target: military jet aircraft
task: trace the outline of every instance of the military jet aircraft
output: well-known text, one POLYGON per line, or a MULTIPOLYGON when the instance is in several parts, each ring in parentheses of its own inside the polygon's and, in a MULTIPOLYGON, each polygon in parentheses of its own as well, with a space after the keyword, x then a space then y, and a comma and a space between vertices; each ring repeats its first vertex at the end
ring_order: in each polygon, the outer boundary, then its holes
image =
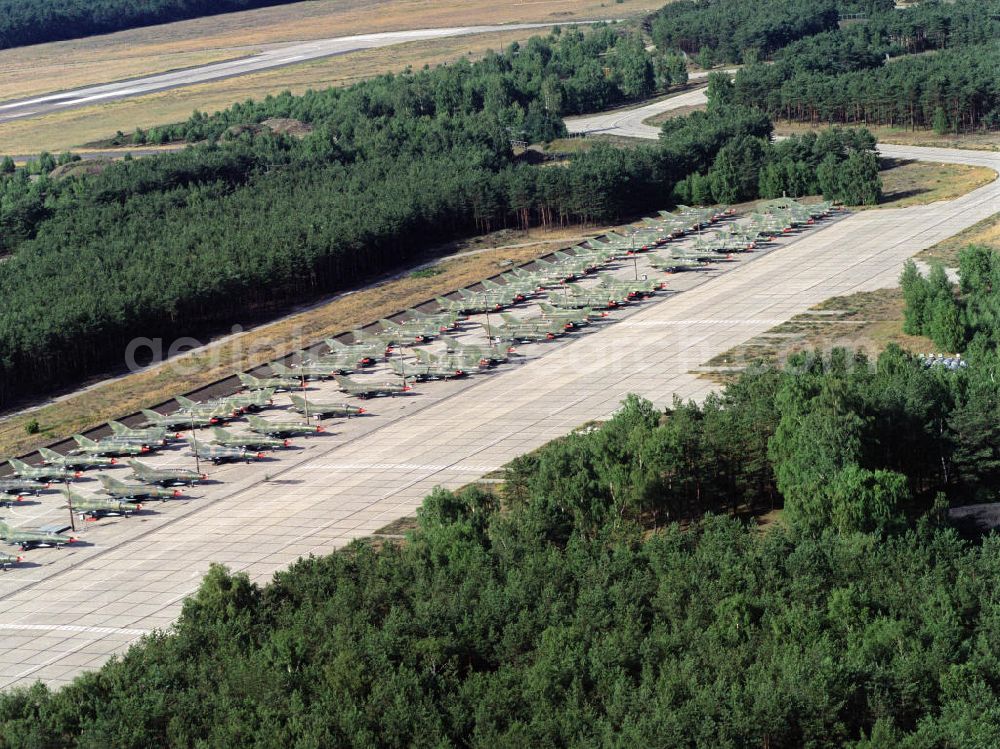
POLYGON ((624 280, 617 279, 608 274, 601 274, 599 288, 603 290, 608 290, 615 295, 624 295, 630 299, 651 295, 658 291, 666 288, 666 281, 654 279, 624 280))
POLYGON ((699 269, 705 266, 705 262, 694 258, 672 256, 656 256, 650 257, 649 263, 652 268, 669 273, 680 271, 699 269))
POLYGON ((301 388, 301 380, 293 377, 278 376, 263 378, 258 378, 245 373, 238 373, 238 376, 244 388, 251 391, 267 389, 272 389, 275 391, 289 391, 301 388))
POLYGON ((67 500, 66 507, 86 520, 95 521, 101 518, 110 516, 129 517, 135 512, 141 509, 141 505, 127 503, 120 500, 86 496, 72 490, 65 489, 61 492, 67 500))
POLYGON ((546 327, 540 327, 533 323, 514 325, 505 324, 496 326, 483 324, 489 340, 526 342, 527 343, 551 340, 561 335, 565 332, 563 325, 556 323, 551 323, 546 327))
POLYGON ((56 466, 33 466, 12 457, 8 462, 13 470, 14 475, 22 479, 31 479, 44 482, 59 481, 69 481, 82 477, 82 471, 72 471, 56 466))
POLYGON ((189 469, 177 468, 156 468, 135 460, 129 460, 128 465, 132 470, 132 474, 138 481, 148 484, 155 484, 163 486, 180 486, 197 484, 208 479, 207 475, 189 469))
MULTIPOLYGON (((374 384, 362 383, 343 376, 337 375, 335 379, 340 389, 349 395, 363 399, 394 396, 412 390, 410 386, 403 384, 394 384, 390 383, 374 384)), ((314 404, 310 402, 311 413, 318 414, 319 412, 314 409, 314 404)))
POLYGON ((216 423, 242 415, 243 409, 220 401, 198 402, 183 396, 175 396, 175 400, 182 406, 172 417, 181 424, 185 423, 192 424, 195 419, 202 420, 210 420, 210 423, 216 423))
POLYGON ((571 330, 577 326, 570 322, 541 316, 520 318, 509 314, 501 314, 502 325, 497 327, 504 327, 513 330, 518 329, 528 329, 534 331, 542 330, 546 331, 550 329, 561 327, 564 330, 571 330))
POLYGON ((164 445, 169 437, 177 438, 176 434, 168 435, 166 429, 162 427, 134 428, 129 427, 116 421, 111 421, 107 424, 112 430, 114 437, 126 439, 149 445, 164 445))
POLYGON ((89 455, 78 456, 64 455, 48 448, 42 447, 38 450, 46 464, 66 470, 75 471, 87 470, 93 468, 107 468, 117 464, 117 459, 113 457, 105 457, 89 455))
POLYGON ((205 427, 219 422, 220 418, 216 416, 195 416, 182 411, 169 415, 163 415, 151 410, 143 410, 142 412, 146 418, 143 426, 158 426, 169 429, 205 427))
POLYGON ((290 367, 277 363, 270 364, 271 369, 282 377, 290 379, 298 377, 300 382, 304 380, 327 380, 338 374, 354 371, 352 365, 342 364, 321 364, 314 362, 307 362, 294 367, 290 367))
POLYGON ((70 452, 74 455, 81 455, 112 456, 116 457, 141 455, 150 452, 150 446, 129 441, 112 438, 104 438, 98 441, 92 440, 82 435, 73 435, 73 439, 77 442, 78 447, 70 452))
MULTIPOLYGON (((431 365, 453 371, 461 370, 466 373, 489 366, 489 361, 485 360, 477 353, 468 353, 446 352, 442 354, 434 354, 424 349, 415 349, 414 353, 419 363, 423 365, 431 365)), ((407 377, 413 376, 408 373, 407 377)))
POLYGON ((282 421, 270 421, 256 416, 248 415, 247 420, 251 431, 261 434, 282 439, 310 434, 321 433, 325 430, 323 426, 308 424, 304 422, 282 421))
POLYGON ((320 402, 291 395, 292 409, 309 417, 324 418, 348 418, 366 413, 366 409, 343 403, 320 402))
POLYGON ((27 478, 8 477, 0 478, 0 496, 11 498, 7 501, 19 501, 26 495, 36 495, 42 491, 51 487, 49 483, 27 478))
POLYGON ((212 442, 219 445, 257 451, 273 450, 288 447, 291 442, 287 439, 278 439, 259 434, 239 434, 214 426, 212 430, 213 436, 212 442))
POLYGON ((352 360, 360 367, 366 367, 374 365, 377 359, 384 358, 386 353, 384 345, 379 342, 358 342, 351 344, 346 344, 334 338, 328 338, 325 342, 333 354, 352 360))
POLYGON ((50 547, 59 548, 67 544, 71 544, 77 541, 75 537, 62 534, 13 529, 6 523, 0 521, 0 538, 8 543, 18 545, 22 551, 43 547, 50 547))
POLYGON ((539 305, 542 319, 551 320, 556 322, 571 323, 575 328, 589 323, 591 319, 607 317, 609 312, 595 312, 592 308, 566 309, 542 302, 539 305))
POLYGON ((127 483, 105 474, 100 474, 96 477, 101 482, 105 492, 113 497, 129 500, 156 499, 164 500, 182 496, 182 492, 178 489, 170 489, 143 483, 127 483))
POLYGON ((5 572, 10 568, 23 561, 24 557, 5 553, 0 553, 0 567, 5 572))
POLYGON ((379 323, 386 332, 397 335, 400 340, 406 339, 421 343, 428 342, 441 333, 441 325, 434 321, 412 320, 399 324, 387 319, 380 319, 379 323))
POLYGON ((223 463, 244 461, 248 463, 255 459, 265 458, 264 453, 257 453, 249 452, 244 449, 218 445, 200 443, 192 449, 191 454, 196 455, 203 460, 208 460, 217 465, 223 463))
MULTIPOLYGON (((486 346, 464 344, 449 336, 442 336, 441 340, 445 343, 445 349, 447 353, 461 354, 466 360, 473 359, 490 366, 494 366, 508 361, 512 348, 492 345, 486 346)), ((418 357, 421 350, 417 349, 418 357)))
POLYGON ((392 371, 405 379, 411 378, 417 381, 424 381, 432 379, 449 379, 467 376, 467 371, 461 367, 455 366, 449 363, 432 361, 420 361, 413 363, 399 359, 395 359, 390 362, 392 371))
POLYGON ((273 399, 275 392, 275 388, 265 388, 263 389, 240 393, 229 396, 220 400, 220 402, 231 408, 236 412, 237 410, 241 413, 256 412, 273 405, 273 399))

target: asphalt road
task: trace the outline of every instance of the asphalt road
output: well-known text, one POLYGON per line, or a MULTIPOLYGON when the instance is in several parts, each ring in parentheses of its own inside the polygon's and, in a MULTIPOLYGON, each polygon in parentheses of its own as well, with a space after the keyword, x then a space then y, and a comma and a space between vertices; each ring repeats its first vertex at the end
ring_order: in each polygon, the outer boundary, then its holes
POLYGON ((615 110, 597 114, 565 118, 566 129, 572 134, 602 134, 638 138, 655 139, 659 137, 660 127, 644 124, 644 120, 667 111, 684 107, 707 104, 705 88, 699 88, 656 101, 642 106, 615 110))
POLYGON ((552 27, 560 23, 454 27, 378 33, 332 38, 279 46, 245 58, 215 63, 139 78, 114 82, 0 103, 0 123, 39 116, 65 110, 238 76, 316 59, 367 49, 424 40, 493 32, 552 27))
MULTIPOLYGON (((829 297, 893 286, 907 257, 995 213, 1000 202, 1000 183, 995 182, 954 201, 902 209, 865 211, 827 222, 711 272, 667 275, 671 293, 615 315, 618 319, 563 342, 522 347, 518 364, 464 381, 419 384, 410 396, 368 402, 374 416, 332 424, 328 435, 296 440, 297 447, 259 464, 210 469, 215 483, 128 520, 107 520, 91 524, 79 535, 85 542, 65 549, 27 551, 28 564, 0 576, 0 688, 40 679, 58 686, 84 669, 96 667, 149 631, 169 626, 211 562, 221 562, 261 583, 302 555, 327 553, 413 512, 433 486, 459 487, 589 420, 609 417, 627 393, 637 393, 664 407, 675 397, 702 399, 713 386, 693 372, 704 362, 829 297)), ((887 155, 984 165, 1000 170, 1000 154, 884 146, 887 155)), ((25 527, 51 521, 59 502, 49 494, 38 504, 5 511, 8 520, 25 527)), ((191 465, 192 460, 176 449, 157 459, 165 464, 191 465)), ((323 384, 310 392, 313 400, 342 400, 323 384)), ((623 277, 648 271, 627 261, 614 272, 623 277)))

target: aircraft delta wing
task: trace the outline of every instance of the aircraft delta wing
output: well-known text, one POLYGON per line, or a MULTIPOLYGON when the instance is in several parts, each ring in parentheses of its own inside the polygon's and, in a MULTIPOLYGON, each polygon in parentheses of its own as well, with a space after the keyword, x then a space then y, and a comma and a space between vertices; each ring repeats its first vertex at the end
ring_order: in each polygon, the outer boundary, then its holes
POLYGON ((284 421, 280 422, 269 421, 257 416, 248 415, 247 419, 250 429, 257 433, 283 439, 298 436, 323 432, 325 427, 301 422, 284 421))
POLYGON ((237 373, 243 387, 252 391, 267 389, 272 389, 275 391, 289 391, 301 388, 301 380, 290 377, 279 376, 260 378, 244 373, 237 373))
POLYGON ((8 505, 12 502, 18 502, 23 500, 24 496, 29 495, 37 495, 42 491, 49 488, 49 484, 32 479, 12 477, 0 478, 0 503, 8 505))
POLYGON ((64 545, 74 543, 76 538, 68 535, 35 531, 13 529, 6 523, 0 521, 0 539, 11 544, 18 545, 22 551, 43 547, 49 547, 60 548, 64 545))
POLYGON ((135 456, 150 452, 150 446, 128 441, 119 440, 112 438, 105 438, 98 441, 91 440, 82 435, 72 435, 79 446, 70 452, 74 455, 84 454, 89 455, 122 457, 127 456, 135 456))
POLYGON ((366 413, 365 409, 344 403, 317 402, 311 399, 306 399, 299 396, 291 396, 292 408, 299 413, 320 419, 333 417, 338 418, 348 418, 366 413))
POLYGON ((239 434, 214 426, 212 430, 213 435, 212 442, 219 445, 257 451, 274 450, 287 447, 291 444, 288 439, 279 439, 255 433, 249 434, 239 434))
POLYGON ((352 396, 364 399, 376 397, 391 397, 412 390, 409 385, 387 383, 377 384, 362 383, 343 376, 337 376, 335 379, 341 390, 352 396))
POLYGON ((43 446, 38 451, 47 465, 73 471, 87 470, 93 468, 107 468, 117 464, 117 459, 113 457, 92 456, 84 455, 79 456, 63 455, 43 446))
POLYGON ((196 484, 207 480, 207 475, 189 469, 177 468, 156 468, 136 460, 129 460, 128 465, 132 470, 132 474, 135 479, 143 483, 165 486, 180 486, 196 484))
MULTIPOLYGON (((131 428, 117 421, 111 421, 107 423, 111 429, 115 437, 133 440, 146 444, 153 445, 164 445, 168 438, 167 430, 162 427, 131 428)), ((169 437, 175 437, 175 435, 169 435, 169 437)))
POLYGON ((462 344, 454 338, 442 336, 441 340, 445 343, 445 350, 449 353, 457 353, 467 357, 475 357, 491 366, 507 362, 511 348, 492 345, 488 346, 462 344))
POLYGON ((135 512, 141 509, 141 505, 127 503, 120 500, 87 496, 69 489, 63 489, 62 494, 67 500, 66 507, 83 518, 94 521, 104 517, 114 516, 129 517, 135 512))
POLYGON ((294 379, 294 378, 310 380, 322 380, 331 379, 334 375, 348 371, 354 371, 350 365, 331 364, 305 363, 294 367, 290 367, 276 362, 269 365, 272 370, 283 378, 294 379))
POLYGON ((466 376, 466 369, 438 361, 420 361, 413 363, 398 359, 394 359, 390 364, 392 371, 405 379, 410 378, 419 381, 423 381, 431 379, 448 379, 466 376))
POLYGON ((170 489, 143 483, 128 483, 104 474, 96 476, 101 483, 106 493, 113 497, 130 501, 146 499, 158 499, 162 501, 168 499, 182 496, 182 492, 178 489, 170 489))
POLYGON ((352 344, 346 344, 334 338, 329 338, 324 341, 330 349, 331 353, 339 356, 343 356, 354 360, 359 367, 373 366, 377 360, 385 356, 385 347, 379 343, 365 342, 356 342, 352 344))
POLYGON ((217 465, 223 463, 244 461, 248 463, 255 459, 260 459, 264 457, 264 453, 257 453, 249 452, 245 449, 211 444, 200 443, 193 448, 190 454, 196 455, 203 460, 208 460, 217 465))
POLYGON ((56 481, 70 481, 81 477, 82 472, 67 470, 57 466, 33 466, 12 457, 8 462, 16 476, 23 479, 32 479, 45 482, 56 481))
POLYGON ((218 422, 220 418, 213 416, 195 416, 181 411, 170 415, 164 415, 151 410, 141 410, 146 419, 143 426, 159 426, 168 429, 180 429, 204 427, 218 422))

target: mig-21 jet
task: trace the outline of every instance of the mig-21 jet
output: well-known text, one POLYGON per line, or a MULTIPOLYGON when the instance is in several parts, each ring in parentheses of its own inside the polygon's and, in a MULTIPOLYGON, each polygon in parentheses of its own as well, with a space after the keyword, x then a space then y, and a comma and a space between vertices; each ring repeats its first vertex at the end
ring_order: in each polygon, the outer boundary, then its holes
MULTIPOLYGON (((507 362, 513 349, 508 347, 493 345, 484 346, 476 344, 464 344, 451 337, 442 336, 441 340, 445 345, 445 351, 450 354, 459 354, 466 360, 478 361, 482 364, 493 366, 507 362)), ((421 350, 417 349, 418 357, 421 350)))
POLYGON ((385 332, 397 336, 400 342, 409 341, 420 343, 428 342, 441 333, 441 326, 432 321, 413 320, 403 323, 396 323, 387 319, 380 319, 379 324, 385 332))
MULTIPOLYGON (((238 373, 238 377, 243 387, 248 390, 253 391, 267 389, 271 389, 275 391, 289 391, 301 388, 301 380, 293 377, 279 376, 260 378, 244 373, 238 373)), ((271 371, 274 372, 273 366, 271 371)))
POLYGON ((220 418, 216 416, 197 416, 181 411, 167 416, 151 410, 141 410, 146 419, 143 426, 158 426, 173 430, 179 429, 205 427, 219 422, 220 418))
POLYGON ((111 429, 115 437, 138 441, 142 444, 155 445, 164 445, 169 437, 176 438, 176 434, 168 435, 167 430, 161 427, 131 428, 116 421, 112 421, 107 423, 111 429))
POLYGON ((384 345, 379 342, 363 342, 357 341, 351 344, 346 344, 334 338, 324 339, 332 354, 354 361, 360 367, 366 367, 374 365, 378 359, 384 358, 386 353, 384 345))
POLYGON ((72 435, 79 446, 70 452, 74 455, 88 455, 120 457, 141 455, 150 452, 150 446, 110 437, 96 441, 81 435, 72 435))
POLYGON ((551 340, 563 334, 565 330, 562 324, 550 322, 544 325, 540 324, 541 321, 525 322, 517 324, 484 325, 489 340, 525 342, 526 343, 551 340))
MULTIPOLYGON (((411 387, 404 384, 395 384, 391 383, 371 384, 359 382, 343 376, 337 376, 335 379, 340 389, 349 395, 364 399, 379 397, 389 397, 411 391, 411 387)), ((319 413, 313 409, 311 413, 319 413)), ((310 403, 311 410, 314 404, 310 403)))
POLYGON ((390 362, 391 369, 395 374, 404 378, 419 381, 424 381, 432 379, 449 379, 467 376, 467 372, 464 368, 440 361, 427 361, 409 362, 399 359, 395 359, 390 362))
POLYGON ((274 450, 287 447, 291 444, 288 439, 278 439, 256 433, 252 434, 239 434, 214 426, 212 430, 213 435, 212 442, 219 445, 257 451, 274 450))
POLYGON ((6 523, 0 521, 0 539, 8 543, 18 545, 22 551, 43 547, 59 548, 67 544, 71 544, 77 541, 75 537, 63 534, 24 530, 17 530, 12 528, 6 523))
POLYGON ((129 517, 135 512, 141 509, 141 505, 129 503, 120 500, 97 497, 87 496, 65 488, 62 493, 67 500, 66 507, 83 518, 93 521, 110 516, 129 517))
POLYGON ((144 484, 154 484, 164 486, 180 486, 193 485, 207 480, 207 475, 189 469, 177 468, 156 468, 135 460, 129 460, 128 464, 132 471, 133 477, 144 484))
POLYGON ((217 465, 223 463, 244 461, 248 463, 256 459, 261 459, 265 457, 264 453, 255 453, 239 448, 210 444, 199 443, 192 448, 191 454, 203 460, 208 460, 217 465))
POLYGON ((607 317, 608 312, 596 312, 591 308, 568 309, 556 307, 553 305, 542 302, 539 305, 541 311, 540 318, 570 324, 574 327, 579 327, 590 323, 590 319, 607 317))
POLYGON ((292 409, 309 417, 326 418, 348 418, 366 413, 364 408, 353 406, 343 403, 319 402, 291 395, 292 409))
POLYGON ((42 491, 49 488, 50 484, 32 479, 11 477, 0 478, 0 503, 9 504, 15 501, 21 501, 25 495, 36 495, 42 491))
POLYGON ((71 471, 80 471, 95 468, 106 468, 116 465, 118 461, 113 457, 107 457, 88 455, 63 455, 48 448, 43 447, 38 450, 45 464, 71 471))
POLYGON ((238 417, 242 414, 242 409, 236 407, 217 400, 206 402, 198 402, 183 396, 175 396, 175 400, 181 405, 180 409, 170 417, 182 424, 186 421, 189 425, 197 420, 210 420, 211 424, 238 417))
POLYGON ((303 422, 283 421, 270 421, 256 416, 248 415, 247 420, 251 431, 264 435, 282 439, 311 434, 324 432, 324 427, 303 422))
POLYGON ((180 489, 171 489, 143 483, 128 483, 104 474, 96 476, 101 483, 106 493, 113 497, 130 501, 146 499, 158 499, 162 501, 182 496, 180 489))
POLYGON ((5 572, 12 567, 23 561, 24 557, 10 554, 4 552, 0 552, 0 568, 5 572))
POLYGON ((58 466, 33 466, 12 457, 8 462, 13 470, 14 475, 22 479, 31 479, 44 482, 61 481, 68 481, 80 478, 83 475, 81 471, 68 470, 58 466))
POLYGON ((279 363, 270 364, 272 371, 286 379, 299 378, 300 383, 303 380, 327 380, 338 374, 353 371, 353 366, 346 364, 333 363, 329 364, 322 364, 315 362, 305 362, 292 368, 279 363))

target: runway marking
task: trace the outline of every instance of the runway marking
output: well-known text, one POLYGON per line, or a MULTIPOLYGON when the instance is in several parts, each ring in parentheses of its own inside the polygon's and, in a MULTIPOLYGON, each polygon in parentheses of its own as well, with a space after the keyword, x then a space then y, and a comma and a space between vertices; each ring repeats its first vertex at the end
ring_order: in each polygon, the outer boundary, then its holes
POLYGON ((102 635, 113 634, 124 634, 138 637, 149 634, 152 630, 94 626, 68 625, 15 624, 0 623, 0 630, 21 631, 57 631, 75 633, 85 633, 102 635))

